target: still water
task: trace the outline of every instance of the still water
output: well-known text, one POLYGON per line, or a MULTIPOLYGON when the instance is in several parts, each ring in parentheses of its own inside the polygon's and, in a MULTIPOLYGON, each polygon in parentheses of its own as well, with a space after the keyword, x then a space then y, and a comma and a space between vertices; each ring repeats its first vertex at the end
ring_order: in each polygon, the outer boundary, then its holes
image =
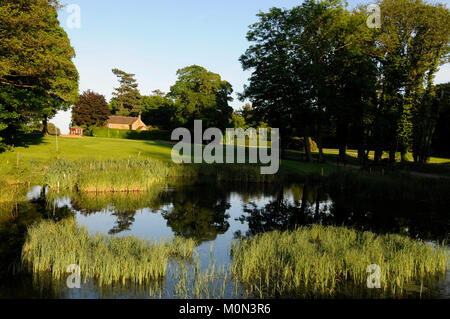
MULTIPOLYGON (((85 226, 92 233, 101 233, 121 237, 132 235, 144 239, 168 239, 178 236, 195 239, 198 243, 196 249, 202 269, 208 269, 212 261, 219 267, 226 267, 231 264, 230 248, 233 240, 242 236, 252 236, 258 233, 277 229, 282 230, 292 229, 300 225, 316 224, 347 226, 362 230, 368 230, 380 233, 398 233, 431 243, 448 238, 450 219, 447 206, 420 200, 401 200, 372 197, 368 199, 352 190, 332 189, 316 183, 294 184, 227 184, 206 183, 190 185, 161 185, 146 193, 110 194, 90 194, 49 192, 44 187, 36 186, 27 193, 29 201, 18 206, 23 220, 15 221, 14 231, 1 229, 0 236, 17 237, 12 243, 4 244, 0 251, 3 256, 3 272, 11 273, 11 265, 20 255, 20 248, 26 226, 41 218, 62 219, 73 215, 81 226, 85 226)), ((55 282, 49 279, 43 283, 33 282, 31 276, 26 274, 7 276, 0 287, 0 298, 146 298, 150 297, 177 298, 174 288, 179 279, 170 274, 176 267, 169 267, 169 273, 158 294, 150 287, 122 287, 98 288, 94 281, 83 284, 81 289, 68 289, 64 282, 55 282)), ((450 274, 447 278, 439 280, 436 288, 429 292, 429 298, 450 298, 450 274)), ((238 283, 231 282, 220 296, 226 298, 245 297, 256 297, 251 295, 245 295, 238 283)), ((412 288, 411 297, 417 296, 412 288)))

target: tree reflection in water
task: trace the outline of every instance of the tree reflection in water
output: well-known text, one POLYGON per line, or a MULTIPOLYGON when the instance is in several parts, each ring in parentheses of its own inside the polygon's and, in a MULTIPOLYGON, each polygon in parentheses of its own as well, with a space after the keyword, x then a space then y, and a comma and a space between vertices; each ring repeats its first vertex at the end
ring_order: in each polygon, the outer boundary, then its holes
POLYGON ((117 217, 116 224, 108 233, 112 235, 118 234, 125 231, 129 231, 135 220, 136 211, 131 211, 127 210, 121 211, 116 210, 116 211, 112 213, 112 215, 117 217))
POLYGON ((215 240, 219 234, 223 234, 229 229, 230 225, 227 220, 230 216, 226 212, 230 207, 228 200, 228 192, 220 188, 208 187, 181 187, 170 194, 171 207, 162 211, 162 215, 167 220, 167 224, 177 236, 194 239, 199 243, 207 241, 215 240))
POLYGON ((365 193, 359 193, 353 189, 341 188, 333 189, 320 186, 307 184, 289 189, 290 196, 286 196, 286 192, 280 190, 274 199, 260 208, 252 201, 244 205, 244 214, 237 220, 248 224, 249 231, 245 234, 235 233, 235 237, 244 236, 250 237, 262 232, 277 230, 288 230, 300 226, 315 224, 345 226, 351 227, 363 231, 370 231, 378 233, 396 233, 423 240, 448 240, 450 227, 450 215, 445 201, 434 200, 432 201, 419 198, 404 198, 400 199, 388 198, 371 194, 370 199, 365 193))

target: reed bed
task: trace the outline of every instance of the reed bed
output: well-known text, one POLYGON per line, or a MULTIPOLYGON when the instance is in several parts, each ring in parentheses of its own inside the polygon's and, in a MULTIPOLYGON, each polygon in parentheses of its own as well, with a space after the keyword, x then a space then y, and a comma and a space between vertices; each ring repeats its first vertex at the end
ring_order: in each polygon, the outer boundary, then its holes
POLYGON ((282 297, 325 297, 348 296, 351 288, 357 291, 353 297, 361 297, 380 292, 379 296, 402 297, 410 285, 419 284, 422 293, 423 286, 432 284, 438 275, 444 275, 448 266, 448 251, 443 244, 433 246, 398 235, 376 235, 370 232, 360 232, 343 227, 327 227, 315 225, 299 228, 294 231, 281 232, 277 231, 262 234, 250 239, 243 239, 235 241, 232 246, 233 263, 232 272, 250 292, 262 297, 284 296, 282 297), (367 289, 368 274, 368 265, 379 264, 381 271, 381 289, 367 289))
POLYGON ((277 176, 261 175, 259 165, 233 164, 229 165, 225 164, 210 165, 206 164, 197 164, 177 165, 173 163, 149 159, 130 158, 119 160, 105 160, 101 161, 95 160, 68 161, 63 159, 50 162, 45 172, 45 182, 51 189, 70 189, 85 192, 126 192, 149 191, 157 184, 163 182, 169 178, 187 178, 191 180, 196 178, 211 177, 218 181, 261 182, 271 182, 276 180, 277 176))
POLYGON ((177 175, 180 168, 173 164, 147 159, 130 159, 120 160, 106 160, 102 161, 92 160, 73 161, 61 160, 54 161, 50 163, 45 176, 46 180, 46 184, 52 188, 73 189, 86 192, 122 192, 145 191, 151 188, 155 183, 163 180, 169 176, 177 175))
POLYGON ((174 297, 184 299, 220 299, 236 297, 237 283, 232 281, 231 270, 229 266, 221 265, 217 265, 211 258, 207 268, 203 270, 201 268, 198 256, 196 256, 195 260, 192 264, 183 263, 176 265, 174 274, 175 272, 176 283, 174 287, 174 297))
POLYGON ((6 182, 2 181, 0 181, 0 204, 5 203, 24 201, 26 200, 26 196, 25 196, 30 186, 23 184, 12 185, 6 182))
POLYGON ((130 283, 140 285, 147 283, 152 280, 162 280, 166 275, 167 264, 170 257, 186 259, 191 258, 196 244, 192 239, 177 239, 162 242, 142 240, 134 237, 118 238, 100 234, 90 235, 86 228, 78 226, 74 218, 69 218, 60 222, 44 221, 29 228, 26 241, 22 250, 22 264, 23 268, 38 277, 42 274, 50 273, 53 279, 58 280, 67 277, 66 269, 70 265, 75 264, 80 267, 81 274, 85 281, 91 279, 97 280, 100 286, 109 285, 116 283, 130 283))

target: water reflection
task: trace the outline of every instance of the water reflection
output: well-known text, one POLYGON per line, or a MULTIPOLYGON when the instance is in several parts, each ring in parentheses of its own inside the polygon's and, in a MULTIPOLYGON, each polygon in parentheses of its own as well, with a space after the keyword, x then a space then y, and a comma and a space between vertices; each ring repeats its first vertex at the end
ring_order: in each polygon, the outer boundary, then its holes
POLYGON ((171 203, 171 207, 162 211, 162 216, 167 220, 167 224, 172 230, 176 236, 195 239, 199 243, 216 239, 217 235, 223 234, 229 229, 230 225, 228 221, 230 215, 225 212, 231 207, 228 197, 228 192, 221 188, 215 189, 211 187, 206 188, 180 187, 168 194, 168 199, 171 203))
MULTIPOLYGON (((418 239, 430 241, 440 241, 449 239, 450 219, 447 203, 443 201, 427 201, 419 199, 401 200, 372 197, 370 199, 359 193, 342 189, 332 189, 320 186, 304 184, 306 185, 294 185, 279 191, 271 200, 262 207, 258 207, 255 203, 251 202, 244 205, 244 213, 238 220, 243 223, 248 223, 249 229, 245 236, 252 236, 258 233, 273 230, 281 230, 292 229, 298 226, 316 224, 346 226, 363 231, 370 231, 380 233, 398 233, 418 239)), ((237 232, 236 236, 244 235, 237 232)))
MULTIPOLYGON (((308 224, 341 225, 382 233, 400 233, 416 238, 429 241, 449 239, 450 215, 445 199, 421 198, 412 193, 410 197, 397 198, 359 191, 353 187, 335 187, 321 183, 287 184, 208 184, 190 185, 158 185, 149 193, 125 193, 107 194, 50 192, 38 186, 27 193, 28 200, 3 206, 8 212, 1 214, 9 217, 0 221, 0 298, 11 296, 30 297, 43 296, 53 298, 61 297, 68 298, 98 298, 102 293, 92 287, 84 289, 83 295, 75 295, 71 292, 62 292, 61 287, 49 291, 40 287, 42 293, 31 287, 29 276, 25 275, 11 279, 11 272, 20 262, 20 254, 27 227, 46 217, 57 221, 70 216, 75 216, 80 224, 87 227, 89 231, 121 236, 134 235, 138 237, 159 239, 177 236, 195 239, 198 243, 197 250, 203 264, 208 264, 211 254, 220 265, 230 264, 230 245, 235 236, 253 236, 259 233, 274 230, 285 230, 308 224), (9 278, 10 283, 2 282, 2 278, 9 278), (25 289, 31 289, 27 295, 25 289)), ((119 297, 146 296, 125 289, 120 292, 119 297)), ((448 297, 449 278, 441 293, 448 297)), ((107 297, 118 297, 114 292, 107 297)))
MULTIPOLYGON (((211 241, 230 230, 230 196, 236 193, 239 197, 239 207, 233 207, 241 213, 233 219, 248 227, 243 235, 240 230, 235 231, 236 236, 252 236, 258 233, 277 229, 282 230, 292 229, 298 226, 313 224, 347 226, 362 230, 367 230, 380 233, 398 233, 422 240, 444 240, 449 238, 450 218, 446 201, 431 201, 414 198, 397 200, 372 194, 369 198, 366 193, 344 188, 335 188, 315 183, 282 185, 270 184, 260 188, 250 184, 226 184, 218 185, 204 184, 196 185, 160 186, 149 193, 87 194, 47 195, 47 202, 55 202, 60 206, 64 205, 63 197, 69 200, 68 209, 87 217, 100 214, 114 218, 115 222, 108 230, 109 234, 133 233, 133 227, 137 220, 136 214, 156 214, 165 220, 160 226, 168 229, 167 235, 196 239, 199 243, 211 241)), ((33 201, 45 202, 45 195, 33 201)))

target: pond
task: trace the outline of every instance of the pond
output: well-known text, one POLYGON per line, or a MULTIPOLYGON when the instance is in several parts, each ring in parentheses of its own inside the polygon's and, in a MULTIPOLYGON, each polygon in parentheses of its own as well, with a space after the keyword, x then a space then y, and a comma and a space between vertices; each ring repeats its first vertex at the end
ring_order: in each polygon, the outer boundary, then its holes
MULTIPOLYGON (((198 244, 195 249, 202 270, 207 271, 212 266, 225 272, 232 261, 230 248, 234 239, 241 237, 251 237, 261 232, 294 229, 298 226, 314 224, 346 226, 361 230, 367 230, 382 234, 389 233, 401 234, 431 243, 449 238, 450 220, 447 206, 418 199, 412 200, 377 198, 366 198, 353 190, 333 189, 318 182, 279 184, 237 184, 197 183, 189 185, 169 184, 156 186, 150 193, 99 194, 48 191, 45 187, 36 186, 27 193, 29 202, 20 204, 18 208, 24 221, 18 222, 13 231, 2 231, 3 236, 9 236, 8 244, 3 243, 0 252, 5 260, 16 260, 21 253, 17 251, 23 241, 23 231, 32 221, 40 218, 61 219, 74 216, 80 226, 84 226, 93 234, 98 232, 118 237, 135 236, 140 238, 161 240, 179 237, 195 239, 198 244), (17 236, 17 241, 11 240, 11 236, 17 236)), ((117 285, 113 287, 98 287, 94 280, 83 283, 81 289, 69 289, 64 281, 42 280, 33 282, 32 275, 18 274, 8 277, 0 287, 0 298, 178 298, 187 297, 176 293, 181 278, 177 275, 177 265, 171 263, 166 281, 147 287, 139 287, 128 285, 117 285)), ((218 287, 210 288, 219 294, 211 297, 234 298, 258 296, 248 292, 236 282, 222 278, 218 287)), ((438 298, 450 298, 450 276, 448 272, 445 279, 438 279, 435 287, 427 293, 427 297, 438 298)), ((407 297, 418 297, 417 289, 411 288, 407 297)), ((11 272, 11 264, 4 262, 1 266, 11 272)))

